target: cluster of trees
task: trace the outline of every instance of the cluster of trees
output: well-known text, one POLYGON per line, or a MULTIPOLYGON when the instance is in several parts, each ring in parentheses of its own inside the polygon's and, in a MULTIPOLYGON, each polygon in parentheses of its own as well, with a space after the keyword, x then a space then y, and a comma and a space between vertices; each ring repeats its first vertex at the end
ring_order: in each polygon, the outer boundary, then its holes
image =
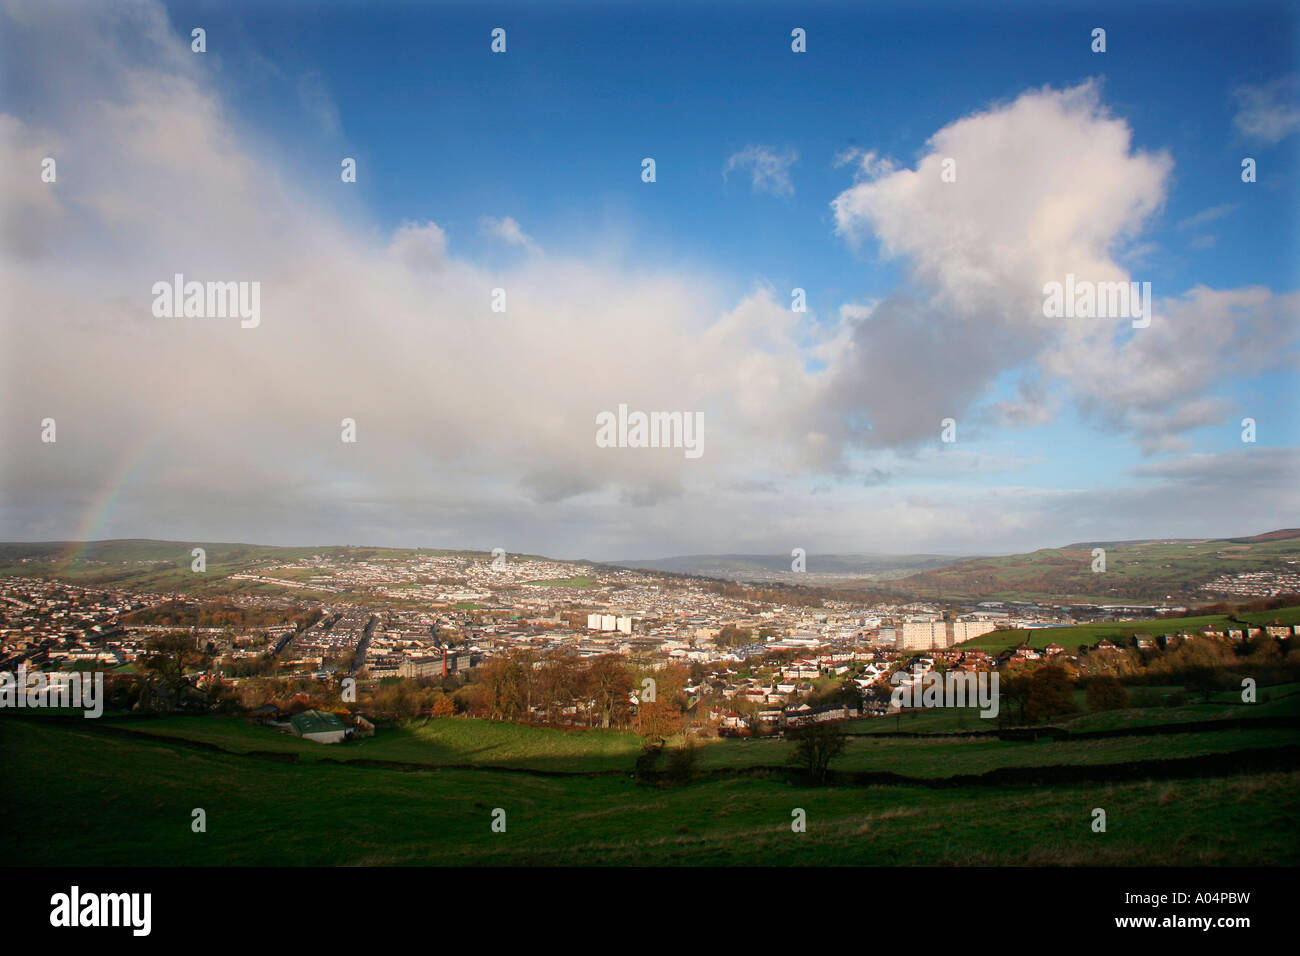
POLYGON ((731 599, 750 601, 758 604, 796 606, 821 608, 827 598, 838 598, 836 593, 825 588, 803 585, 793 586, 781 584, 759 585, 723 582, 701 579, 696 582, 705 590, 731 599))
POLYGON ((715 640, 716 645, 724 647, 739 647, 753 642, 753 631, 748 628, 743 628, 731 623, 723 625, 715 640))
POLYGON ((411 719, 421 716, 451 716, 457 711, 452 699, 438 683, 405 679, 383 680, 358 696, 358 708, 380 720, 395 720, 411 719))
POLYGON ((583 658, 571 654, 518 651, 490 660, 474 671, 471 682, 454 694, 458 711, 472 715, 506 720, 597 727, 632 728, 643 734, 656 733, 666 736, 682 731, 688 704, 683 688, 690 672, 674 665, 651 670, 615 654, 583 658))
POLYGON ((1085 687, 1085 697, 1090 711, 1115 710, 1124 709, 1130 706, 1129 696, 1123 684, 1115 676, 1101 675, 1089 681, 1085 687))
POLYGON ((1016 673, 999 676, 1000 708, 998 718, 1000 722, 1016 724, 1035 723, 1057 716, 1074 713, 1076 709, 1073 699, 1073 682, 1068 672, 1058 665, 1048 664, 1027 673, 1016 673))
POLYGON ((1076 711, 1071 692, 1077 681, 1083 689, 1090 710, 1106 710, 1137 706, 1155 706, 1163 701, 1177 705, 1186 700, 1186 692, 1163 693, 1157 688, 1180 687, 1208 702, 1216 693, 1241 689, 1243 677, 1252 677, 1260 686, 1300 681, 1300 655, 1290 652, 1290 642, 1264 636, 1231 645, 1199 638, 1165 651, 1126 650, 1121 654, 1081 656, 1078 668, 1051 663, 1028 669, 1001 672, 1002 722, 1034 723, 1076 711))
POLYGON ((306 627, 320 618, 322 612, 311 610, 298 604, 287 609, 279 608, 246 607, 224 602, 189 602, 172 600, 146 609, 142 609, 123 616, 122 623, 141 626, 210 627, 231 627, 254 628, 274 626, 291 622, 300 627, 306 627))
POLYGON ((1104 674, 1117 677, 1129 684, 1202 684, 1211 678, 1222 684, 1235 674, 1248 674, 1263 683, 1280 683, 1300 679, 1300 655, 1291 651, 1292 640, 1281 640, 1263 635, 1244 641, 1229 643, 1218 640, 1196 638, 1163 650, 1137 648, 1132 637, 1117 634, 1110 639, 1121 645, 1119 653, 1096 654, 1081 647, 1076 667, 1080 675, 1086 677, 1104 674))

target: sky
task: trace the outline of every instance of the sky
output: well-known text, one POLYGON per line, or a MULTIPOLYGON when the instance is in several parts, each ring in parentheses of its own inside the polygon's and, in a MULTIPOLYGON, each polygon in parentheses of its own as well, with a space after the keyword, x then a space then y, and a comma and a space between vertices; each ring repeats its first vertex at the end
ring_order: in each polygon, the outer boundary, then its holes
POLYGON ((1300 206, 1300 25, 1294 5, 1272 3, 905 4, 652 3, 53 3, 0 0, 0 541, 121 538, 475 548, 608 560, 700 553, 1011 553, 1079 541, 1244 535, 1299 525, 1297 210, 1300 206), (1087 282, 1151 283, 1150 325, 1122 316, 1046 317, 1043 288, 1070 275, 1087 282), (620 408, 702 416, 702 450, 600 446, 596 416, 620 408), (259 318, 156 315, 154 283, 185 280, 259 283, 259 318))

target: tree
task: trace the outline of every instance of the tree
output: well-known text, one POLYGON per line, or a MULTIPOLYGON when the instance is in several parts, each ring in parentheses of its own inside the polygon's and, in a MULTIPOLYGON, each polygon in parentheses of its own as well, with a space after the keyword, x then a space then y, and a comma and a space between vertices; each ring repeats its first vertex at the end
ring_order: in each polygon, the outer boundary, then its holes
POLYGON ((742 628, 734 624, 727 623, 723 626, 715 640, 716 645, 727 647, 738 647, 752 642, 752 631, 746 628, 742 628))
POLYGON ((683 713, 687 702, 684 690, 688 673, 685 668, 671 665, 660 670, 636 675, 634 689, 638 697, 637 711, 633 726, 640 735, 652 734, 667 737, 682 733, 684 729, 683 713), (644 678, 648 676, 653 677, 655 690, 654 700, 645 699, 644 678))
POLYGON ((583 675, 581 685, 586 697, 593 702, 593 707, 602 727, 623 726, 630 712, 631 675, 622 658, 614 653, 593 658, 583 675))
POLYGON ((1030 678, 1018 673, 1008 673, 999 678, 999 724, 1008 723, 1024 723, 1026 718, 1025 710, 1029 695, 1030 678))
POLYGON ((815 781, 820 784, 825 782, 829 769, 829 762, 844 751, 846 742, 844 734, 840 727, 830 723, 814 723, 792 731, 789 736, 795 741, 796 746, 791 758, 792 762, 803 770, 815 781))
POLYGON ((195 638, 185 631, 165 631, 149 640, 146 646, 146 656, 143 662, 146 675, 153 675, 160 686, 167 691, 170 699, 169 705, 174 709, 180 702, 181 693, 186 684, 185 677, 189 671, 200 669, 207 657, 197 648, 195 638))
POLYGON ((1116 677, 1104 675, 1096 677, 1089 681, 1085 690, 1085 697, 1090 711, 1100 711, 1126 709, 1129 705, 1128 695, 1123 685, 1116 677))
POLYGON ((1039 668, 1030 676, 1028 698, 1025 703, 1024 712, 1027 719, 1032 723, 1055 716, 1075 712, 1075 706, 1071 695, 1072 687, 1069 676, 1063 668, 1055 665, 1048 665, 1039 668))

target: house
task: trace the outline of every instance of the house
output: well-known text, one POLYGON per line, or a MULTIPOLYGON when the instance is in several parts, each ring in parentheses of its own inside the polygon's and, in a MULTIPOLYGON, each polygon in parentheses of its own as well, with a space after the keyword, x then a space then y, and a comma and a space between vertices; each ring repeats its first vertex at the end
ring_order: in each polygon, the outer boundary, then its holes
POLYGON ((273 703, 266 703, 248 712, 249 716, 265 723, 280 717, 282 713, 278 707, 273 703))
POLYGON ((738 713, 731 711, 726 711, 714 719, 720 723, 722 727, 727 729, 742 730, 748 726, 745 717, 738 713))
POLYGON ((336 714, 317 710, 307 710, 292 717, 290 723, 294 734, 305 739, 324 744, 338 743, 347 737, 348 729, 336 714))

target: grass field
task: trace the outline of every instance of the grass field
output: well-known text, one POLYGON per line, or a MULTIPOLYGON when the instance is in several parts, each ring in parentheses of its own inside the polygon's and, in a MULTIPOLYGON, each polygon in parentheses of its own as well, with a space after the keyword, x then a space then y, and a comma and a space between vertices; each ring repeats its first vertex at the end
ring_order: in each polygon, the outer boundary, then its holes
POLYGON ((104 718, 108 725, 140 733, 193 740, 218 746, 233 753, 268 752, 300 755, 303 760, 358 761, 373 760, 439 766, 479 766, 572 772, 599 772, 630 769, 641 747, 640 737, 630 732, 611 730, 561 730, 466 718, 431 718, 407 722, 401 726, 381 728, 374 738, 326 747, 238 717, 202 716, 112 719, 104 718))
MULTIPOLYGON (((1113 622, 1027 630, 996 631, 962 643, 959 647, 985 650, 991 653, 997 653, 1027 641, 1034 648, 1041 649, 1052 643, 1059 644, 1072 654, 1080 644, 1092 645, 1103 639, 1109 639, 1126 644, 1133 634, 1157 635, 1182 631, 1195 631, 1208 626, 1223 628, 1241 627, 1226 615, 1204 615, 1158 620, 1113 622)), ((1242 614, 1239 618, 1255 625, 1277 622, 1287 625, 1300 624, 1300 607, 1289 607, 1270 611, 1242 614)))
MULTIPOLYGON (((164 717, 110 721, 108 725, 142 734, 203 742, 234 754, 275 753, 296 755, 301 762, 388 762, 429 767, 503 768, 567 774, 630 772, 642 744, 636 734, 611 730, 568 731, 462 718, 428 719, 382 730, 372 739, 326 747, 235 717, 164 717)), ((1246 728, 1101 740, 1027 742, 942 735, 942 731, 923 738, 876 735, 850 739, 834 766, 844 771, 887 771, 921 779, 982 773, 1001 767, 1099 764, 1193 756, 1286 745, 1296 741, 1295 731, 1275 728, 1246 728)), ((754 740, 716 739, 698 743, 697 767, 702 771, 784 766, 793 748, 788 740, 770 738, 754 740)), ((1210 710, 1183 713, 1183 720, 1212 719, 1210 710)), ((1111 719, 1140 724, 1141 710, 1111 719)), ((1259 716, 1275 716, 1281 710, 1253 711, 1259 716)))
MULTIPOLYGON (((1275 752, 1298 741, 1294 727, 1240 726, 1104 738, 1020 741, 956 733, 993 728, 972 713, 932 712, 853 724, 875 732, 852 738, 832 766, 840 773, 888 772, 904 778, 889 786, 804 787, 786 767, 793 744, 779 739, 705 741, 698 744, 695 781, 672 789, 637 784, 631 773, 642 742, 636 734, 613 730, 559 730, 461 718, 425 719, 381 729, 374 738, 325 748, 239 717, 106 717, 97 722, 32 714, 0 717, 0 812, 6 822, 0 844, 15 859, 64 864, 308 865, 437 864, 852 864, 905 865, 1000 864, 1235 865, 1300 863, 1293 834, 1300 811, 1300 772, 1273 770, 1205 778, 1109 781, 1107 767, 1174 759, 1275 752), (1091 767, 1093 784, 1009 786, 989 782, 935 790, 924 782, 1011 768, 1091 767), (1097 805, 1108 811, 1108 833, 1092 833, 1090 812, 1097 805), (788 825, 795 807, 808 811, 808 833, 795 834, 788 825), (207 833, 190 832, 191 810, 207 812, 207 833), (490 831, 491 812, 506 809, 507 833, 490 831)), ((1251 717, 1295 717, 1300 710, 1300 695, 1294 685, 1264 689, 1268 701, 1244 707, 1229 693, 1207 703, 1077 715, 1056 725, 1072 732, 1251 717)))
POLYGON ((1300 809, 1300 772, 1281 772, 1208 780, 1179 780, 1079 787, 934 790, 922 787, 793 787, 781 776, 717 776, 675 789, 648 788, 623 775, 555 777, 476 770, 401 771, 333 764, 279 763, 88 730, 74 722, 0 719, 0 748, 7 766, 0 788, 6 826, 0 841, 10 858, 33 864, 115 865, 668 864, 848 865, 1083 864, 1150 865, 1294 864, 1300 861, 1293 835, 1300 809), (1091 832, 1091 810, 1099 805, 1108 811, 1107 833, 1091 832), (808 832, 793 833, 789 823, 795 807, 807 812, 808 832), (491 813, 498 806, 508 814, 505 834, 490 831, 491 813), (206 811, 207 832, 191 832, 192 809, 206 811))

